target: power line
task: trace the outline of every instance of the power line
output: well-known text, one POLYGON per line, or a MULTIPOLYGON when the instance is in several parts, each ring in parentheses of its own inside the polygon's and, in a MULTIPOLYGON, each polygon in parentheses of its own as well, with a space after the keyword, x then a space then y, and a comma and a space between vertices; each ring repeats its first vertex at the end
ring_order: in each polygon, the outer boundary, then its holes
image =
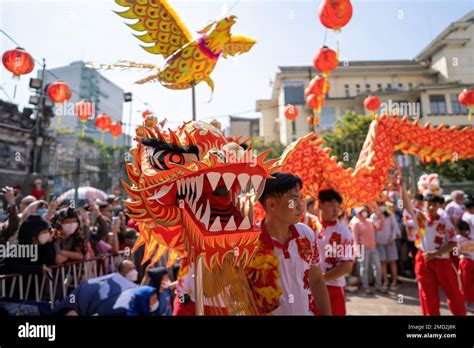
MULTIPOLYGON (((256 112, 254 108, 246 110, 218 115, 205 117, 200 119, 201 120, 218 119, 226 117, 230 117, 236 115, 241 115, 253 112, 256 112)), ((18 47, 23 47, 7 33, 4 30, 0 29, 1 34, 2 33, 9 39, 18 47)), ((150 104, 144 101, 140 98, 138 94, 133 93, 133 98, 135 98, 145 106, 153 108, 150 104)), ((46 72, 52 76, 57 80, 62 80, 55 73, 48 69, 44 68, 45 72, 46 72)), ((137 124, 132 123, 132 124, 125 122, 121 121, 121 125, 132 126, 138 126, 143 125, 139 123, 137 124)), ((81 99, 81 94, 77 91, 69 86, 69 89, 81 99)), ((282 105, 277 105, 272 106, 268 107, 263 107, 260 109, 271 109, 278 108, 282 105)), ((39 65, 43 65, 43 63, 37 60, 34 56, 30 54, 33 60, 39 65)), ((182 122, 172 121, 166 121, 170 123, 178 124, 182 122)), ((99 114, 103 111, 97 108, 97 113, 99 114)))

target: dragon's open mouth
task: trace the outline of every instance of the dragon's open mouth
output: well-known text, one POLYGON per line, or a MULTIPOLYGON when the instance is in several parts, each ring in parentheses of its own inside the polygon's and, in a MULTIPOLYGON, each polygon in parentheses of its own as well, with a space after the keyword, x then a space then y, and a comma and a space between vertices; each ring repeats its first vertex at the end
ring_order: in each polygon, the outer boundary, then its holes
POLYGON ((213 171, 200 175, 184 179, 178 180, 178 197, 184 200, 185 208, 195 221, 201 223, 205 230, 209 232, 246 230, 252 229, 253 221, 253 204, 263 191, 264 185, 263 175, 250 175, 246 173, 236 174, 230 172, 220 171, 213 171))
POLYGON ((165 204, 175 197, 175 204, 187 213, 205 234, 214 233, 252 230, 254 221, 253 216, 253 203, 259 198, 263 191, 265 182, 265 173, 257 168, 252 168, 251 172, 237 172, 235 165, 229 165, 221 168, 214 168, 206 172, 177 179, 175 183, 169 186, 161 186, 150 199, 155 199, 160 203, 165 204))

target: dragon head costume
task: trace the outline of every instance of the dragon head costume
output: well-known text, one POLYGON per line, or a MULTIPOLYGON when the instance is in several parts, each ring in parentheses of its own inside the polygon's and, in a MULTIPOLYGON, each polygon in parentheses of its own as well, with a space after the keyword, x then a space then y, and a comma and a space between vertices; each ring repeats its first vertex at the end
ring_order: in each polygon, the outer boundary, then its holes
POLYGON ((168 248, 172 249, 169 259, 169 264, 173 262, 178 255, 183 255, 192 260, 199 255, 203 255, 204 264, 210 270, 222 265, 226 255, 232 253, 235 264, 246 265, 254 252, 259 235, 259 231, 254 224, 252 203, 262 193, 265 183, 276 160, 264 161, 266 152, 254 157, 252 148, 238 138, 233 139, 225 137, 220 130, 204 122, 185 122, 175 131, 169 129, 165 131, 156 126, 156 119, 148 117, 144 125, 136 129, 138 145, 130 151, 134 158, 133 163, 127 163, 127 171, 130 183, 122 182, 130 198, 125 203, 132 212, 130 216, 138 223, 140 234, 135 247, 145 244, 144 262, 154 256, 153 262, 159 259, 168 248))

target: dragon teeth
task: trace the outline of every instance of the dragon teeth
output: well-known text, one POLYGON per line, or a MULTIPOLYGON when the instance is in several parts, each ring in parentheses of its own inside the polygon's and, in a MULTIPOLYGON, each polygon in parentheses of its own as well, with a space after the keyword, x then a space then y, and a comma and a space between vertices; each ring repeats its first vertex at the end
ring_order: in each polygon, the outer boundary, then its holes
POLYGON ((259 188, 256 193, 256 200, 258 200, 262 194, 264 190, 265 186, 265 180, 263 180, 262 183, 261 183, 259 188))
POLYGON ((257 192, 263 179, 263 177, 259 175, 254 175, 251 177, 251 181, 254 188, 255 192, 257 192))
POLYGON ((248 174, 244 173, 238 175, 238 180, 241 190, 241 191, 245 191, 250 177, 248 174))
POLYGON ((236 230, 237 228, 236 224, 235 223, 234 217, 232 216, 231 216, 227 224, 224 229, 224 230, 229 231, 236 230))
POLYGON ((207 176, 209 181, 211 185, 212 190, 214 191, 216 188, 220 179, 221 175, 220 173, 212 172, 208 173, 207 172, 207 176))
POLYGON ((220 218, 218 215, 211 226, 210 225, 209 231, 213 232, 214 231, 220 231, 222 230, 221 221, 220 223, 220 218))
POLYGON ((195 212, 196 214, 196 209, 198 200, 199 199, 195 198, 194 201, 190 202, 191 204, 191 208, 194 214, 195 212))
POLYGON ((196 220, 198 220, 199 221, 201 216, 202 210, 203 205, 201 204, 199 208, 195 214, 196 220))
POLYGON ((186 178, 185 180, 186 190, 188 194, 190 190, 190 183, 191 179, 190 178, 186 178))
POLYGON ((248 215, 250 223, 252 226, 254 219, 253 204, 250 200, 249 205, 248 215))
POLYGON ((250 226, 249 217, 247 216, 245 216, 242 222, 239 227, 239 230, 245 230, 249 229, 251 225, 250 226))
POLYGON ((236 175, 232 173, 224 173, 222 176, 225 184, 228 191, 230 191, 236 177, 236 175))
POLYGON ((205 210, 205 211, 201 219, 200 220, 205 226, 206 229, 208 229, 209 222, 210 216, 210 207, 209 200, 207 200, 207 204, 205 210))
POLYGON ((179 195, 181 194, 181 189, 180 180, 178 180, 176 182, 178 196, 179 195))
POLYGON ((196 201, 200 199, 202 193, 203 187, 204 173, 196 178, 196 201))

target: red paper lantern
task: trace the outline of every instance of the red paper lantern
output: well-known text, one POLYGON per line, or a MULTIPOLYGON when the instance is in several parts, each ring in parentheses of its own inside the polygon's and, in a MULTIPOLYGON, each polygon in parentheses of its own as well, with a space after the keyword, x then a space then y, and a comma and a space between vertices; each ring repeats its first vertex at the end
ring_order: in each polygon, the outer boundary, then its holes
POLYGON ((109 131, 111 135, 115 138, 116 138, 122 134, 122 127, 121 123, 117 122, 114 122, 110 124, 109 131))
POLYGON ((111 118, 109 115, 102 113, 95 118, 95 124, 97 128, 104 132, 109 128, 112 122, 111 118))
POLYGON ((2 57, 2 62, 5 67, 8 71, 12 72, 15 77, 19 77, 21 75, 27 74, 31 72, 34 68, 34 61, 30 54, 23 49, 19 47, 5 52, 2 57))
POLYGON ((94 105, 91 103, 85 100, 81 100, 75 104, 75 112, 77 116, 81 121, 82 122, 86 122, 93 115, 94 111, 94 105))
POLYGON ((324 103, 324 96, 320 94, 319 95, 315 94, 309 94, 306 100, 307 104, 311 109, 316 110, 317 113, 319 113, 324 103))
POLYGON ((60 104, 70 99, 72 95, 72 93, 67 83, 66 83, 62 81, 57 81, 48 85, 47 92, 48 96, 52 99, 51 100, 58 104, 60 104))
POLYGON ((311 94, 320 94, 327 95, 329 92, 329 82, 326 78, 319 76, 315 76, 310 82, 307 89, 305 91, 305 95, 306 97, 311 94))
POLYGON ((293 121, 297 118, 298 114, 298 108, 295 106, 290 104, 285 107, 285 109, 284 114, 287 120, 288 119, 289 121, 293 121))
POLYGON ((82 124, 82 137, 86 136, 85 135, 85 124, 89 118, 91 118, 94 112, 94 105, 88 101, 82 100, 75 104, 75 112, 78 118, 81 120, 82 124))
POLYGON ((458 96, 458 100, 460 104, 464 105, 468 110, 468 113, 469 121, 471 121, 472 115, 472 110, 474 107, 474 90, 470 90, 464 89, 458 96))
POLYGON ((146 116, 153 116, 153 113, 151 111, 147 110, 143 111, 142 114, 143 119, 145 119, 148 117, 146 116))
POLYGON ((112 122, 111 118, 109 115, 102 113, 95 118, 95 124, 97 128, 101 130, 101 143, 103 143, 104 139, 104 134, 107 129, 109 129, 110 126, 112 122))
POLYGON ((364 101, 364 107, 372 112, 374 112, 380 107, 381 103, 380 99, 376 96, 371 96, 369 95, 364 101))
POLYGON ((47 89, 47 93, 50 99, 54 101, 56 105, 56 109, 58 124, 59 126, 61 115, 59 109, 59 105, 66 101, 70 99, 72 95, 72 93, 67 83, 61 81, 57 81, 48 85, 47 89))
POLYGON ((339 30, 343 27, 349 22, 352 17, 352 6, 350 0, 323 0, 319 8, 319 17, 322 24, 326 27, 333 30, 339 30))
POLYGON ((314 67, 323 74, 323 77, 327 77, 329 73, 335 69, 338 65, 338 55, 335 51, 331 49, 326 46, 323 46, 314 57, 313 62, 314 67))

